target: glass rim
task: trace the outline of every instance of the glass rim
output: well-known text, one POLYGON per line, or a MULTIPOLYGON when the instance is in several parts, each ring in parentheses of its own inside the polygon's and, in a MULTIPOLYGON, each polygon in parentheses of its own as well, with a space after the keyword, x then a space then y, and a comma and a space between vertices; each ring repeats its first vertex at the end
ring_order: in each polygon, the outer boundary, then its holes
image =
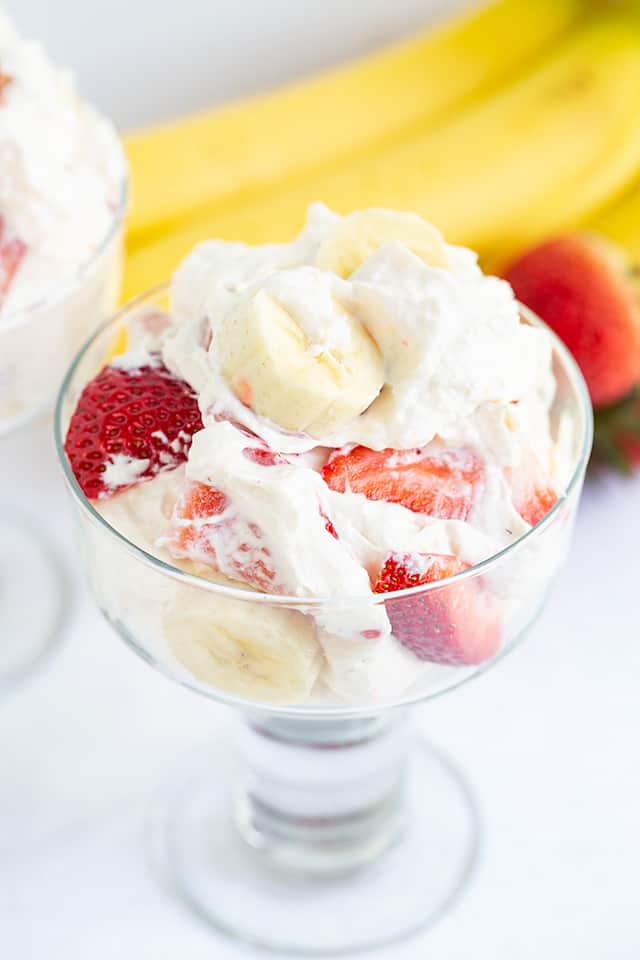
POLYGON ((70 294, 76 290, 85 276, 108 248, 120 227, 124 221, 128 204, 130 179, 126 159, 124 159, 124 169, 119 184, 116 205, 107 229, 91 254, 78 265, 51 294, 46 294, 35 300, 4 313, 0 312, 0 328, 15 326, 29 319, 31 315, 54 306, 65 300, 70 294))
POLYGON ((102 333, 144 302, 169 290, 171 282, 165 281, 132 298, 98 326, 76 354, 59 389, 54 412, 54 431, 56 451, 65 479, 76 502, 89 519, 145 565, 172 579, 215 595, 258 604, 308 610, 330 606, 345 609, 358 604, 380 605, 401 597, 405 598, 445 588, 486 573, 499 566, 510 555, 518 553, 548 527, 582 481, 591 451, 593 436, 593 411, 586 382, 573 356, 557 335, 532 311, 518 301, 519 314, 529 323, 544 329, 551 338, 554 348, 559 355, 581 405, 583 428, 579 454, 571 477, 551 510, 535 525, 512 543, 467 569, 444 579, 413 587, 382 593, 335 597, 315 596, 309 597, 264 593, 217 583, 187 572, 157 557, 127 538, 106 520, 82 491, 71 469, 64 447, 63 424, 63 408, 72 379, 89 349, 102 333))

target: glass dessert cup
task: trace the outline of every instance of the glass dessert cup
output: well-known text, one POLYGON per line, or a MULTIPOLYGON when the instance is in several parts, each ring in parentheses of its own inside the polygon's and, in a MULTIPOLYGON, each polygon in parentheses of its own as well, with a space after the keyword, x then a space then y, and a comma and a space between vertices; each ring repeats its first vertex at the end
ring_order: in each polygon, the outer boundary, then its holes
MULTIPOLYGON (((226 741, 205 757, 193 777, 172 789, 153 821, 154 849, 180 897, 199 915, 224 933, 261 947, 301 954, 345 953, 391 943, 432 923, 456 899, 471 872, 479 832, 474 804, 464 780, 438 752, 415 737, 409 723, 412 708, 446 692, 488 669, 519 642, 542 608, 566 556, 591 445, 591 409, 585 385, 572 357, 552 334, 557 393, 551 416, 554 436, 564 435, 569 465, 565 489, 547 516, 524 536, 494 556, 458 575, 407 590, 338 600, 267 595, 218 584, 171 565, 132 542, 110 525, 83 495, 69 467, 63 447, 67 423, 83 387, 100 368, 121 324, 138 315, 168 308, 166 286, 139 297, 99 328, 77 357, 61 389, 55 417, 56 446, 77 510, 83 556, 98 606, 121 638, 150 665, 197 693, 234 707, 238 720, 235 744, 226 741), (264 661, 264 702, 246 697, 242 662, 225 690, 217 680, 226 671, 225 651, 208 646, 205 638, 211 623, 245 622, 251 644, 280 631, 312 630, 320 622, 338 626, 383 604, 389 617, 414 615, 416 604, 443 603, 463 611, 465 596, 479 589, 500 617, 501 647, 490 660, 464 668, 427 663, 419 681, 401 695, 383 701, 365 693, 346 704, 316 686, 305 703, 287 703, 277 676, 287 664, 264 661)), ((541 323, 523 308, 525 322, 541 323)))
MULTIPOLYGON (((95 325, 115 308, 120 291, 124 216, 127 200, 127 179, 122 182, 119 201, 108 231, 91 258, 80 266, 73 277, 48 296, 28 306, 0 316, 0 439, 27 426, 53 407, 57 391, 70 361, 95 325)), ((32 519, 24 518, 0 499, 0 690, 12 687, 40 658, 58 634, 65 610, 63 579, 58 559, 32 519)))

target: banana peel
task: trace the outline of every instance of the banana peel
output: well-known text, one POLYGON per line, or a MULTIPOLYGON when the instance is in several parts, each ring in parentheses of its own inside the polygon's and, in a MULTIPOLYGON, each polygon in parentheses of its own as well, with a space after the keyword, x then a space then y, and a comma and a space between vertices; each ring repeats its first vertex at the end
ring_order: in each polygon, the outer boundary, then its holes
POLYGON ((136 249, 213 205, 329 165, 336 169, 356 155, 360 164, 371 151, 392 147, 397 137, 418 133, 474 98, 488 94, 559 41, 584 13, 585 0, 500 0, 379 53, 278 91, 134 133, 124 139, 132 176, 132 205, 129 221, 129 249, 136 249))
POLYGON ((601 232, 622 245, 628 253, 633 263, 640 268, 640 181, 636 181, 624 194, 602 210, 590 223, 592 229, 601 232))
POLYGON ((415 211, 436 225, 449 240, 474 247, 486 257, 506 259, 540 238, 583 221, 631 183, 640 167, 640 18, 613 11, 590 20, 534 68, 490 98, 472 105, 438 128, 394 142, 392 146, 332 170, 302 177, 284 186, 257 193, 240 201, 221 203, 130 254, 125 275, 125 293, 128 297, 167 277, 195 243, 209 237, 258 243, 289 239, 301 228, 307 204, 319 198, 341 213, 374 205, 415 211))

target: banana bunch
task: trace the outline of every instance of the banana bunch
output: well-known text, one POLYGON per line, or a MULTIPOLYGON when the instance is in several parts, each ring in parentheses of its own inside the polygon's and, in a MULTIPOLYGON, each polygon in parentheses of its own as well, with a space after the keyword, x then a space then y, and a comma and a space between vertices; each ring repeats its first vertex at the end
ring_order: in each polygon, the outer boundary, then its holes
POLYGON ((134 250, 211 206, 330 165, 339 167, 347 157, 366 157, 367 153, 424 128, 466 102, 504 82, 558 40, 580 19, 585 0, 496 0, 487 7, 382 52, 272 93, 136 133, 125 138, 132 177, 133 206, 129 221, 129 240, 134 250))
POLYGON ((125 286, 126 298, 166 278, 194 244, 209 237, 255 242, 289 239, 301 226, 307 205, 319 198, 341 213, 374 205, 415 211, 437 225, 450 239, 479 249, 485 264, 496 269, 521 249, 544 236, 588 220, 630 185, 640 167, 640 15, 633 3, 594 3, 589 0, 500 0, 474 14, 376 56, 283 91, 130 137, 127 143, 134 185, 125 286))
POLYGON ((596 231, 603 233, 619 243, 626 249, 635 267, 640 266, 640 178, 630 189, 594 217, 589 225, 596 231))

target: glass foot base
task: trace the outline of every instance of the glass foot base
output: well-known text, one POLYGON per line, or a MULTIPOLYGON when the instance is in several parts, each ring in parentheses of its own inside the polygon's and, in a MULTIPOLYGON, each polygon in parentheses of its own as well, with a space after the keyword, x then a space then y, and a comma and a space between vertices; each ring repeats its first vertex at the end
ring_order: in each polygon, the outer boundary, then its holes
POLYGON ((59 562, 41 536, 26 523, 3 512, 0 516, 0 692, 10 689, 33 667, 48 650, 59 634, 64 616, 64 584, 59 562))
POLYGON ((417 932, 435 922, 452 905, 469 879, 476 857, 479 833, 477 811, 465 781, 449 762, 425 742, 418 740, 408 763, 403 826, 389 847, 369 865, 339 876, 325 877, 278 869, 245 841, 236 825, 230 759, 223 745, 203 759, 203 768, 215 771, 213 775, 184 782, 158 804, 152 824, 151 840, 154 860, 181 898, 198 915, 226 935, 266 949, 303 955, 348 953, 389 944, 417 932))

